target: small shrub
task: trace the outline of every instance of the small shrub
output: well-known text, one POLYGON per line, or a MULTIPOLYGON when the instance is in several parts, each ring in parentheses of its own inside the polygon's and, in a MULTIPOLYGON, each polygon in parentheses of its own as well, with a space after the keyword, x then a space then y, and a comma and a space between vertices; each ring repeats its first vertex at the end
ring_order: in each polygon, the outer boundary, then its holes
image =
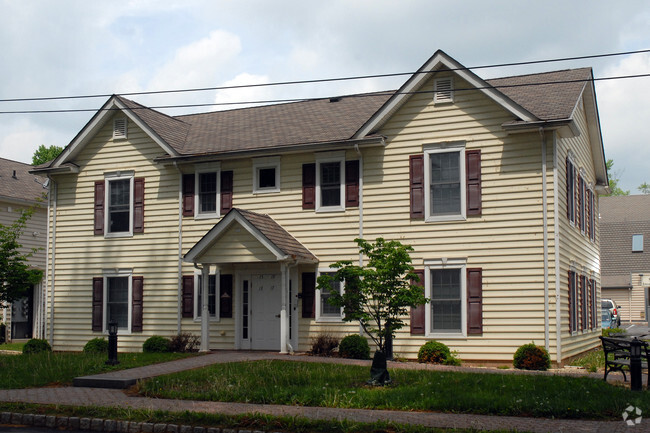
POLYGON ((608 337, 612 336, 613 333, 615 335, 620 334, 626 334, 626 330, 621 328, 605 328, 607 329, 602 329, 602 336, 608 337))
POLYGON ((85 345, 83 349, 83 353, 94 354, 108 353, 108 342, 106 339, 97 337, 99 338, 94 338, 88 341, 85 345))
POLYGON ((200 342, 200 338, 197 336, 190 333, 182 333, 171 337, 169 344, 169 351, 172 352, 184 353, 193 352, 197 352, 199 348, 200 342))
POLYGON ((533 370, 547 370, 551 366, 549 354, 543 347, 537 346, 533 343, 529 343, 518 348, 513 357, 513 366, 518 369, 533 370))
POLYGON ((445 361, 443 363, 444 365, 453 366, 461 366, 461 360, 457 357, 458 353, 456 351, 452 351, 445 361))
POLYGON ((339 354, 341 357, 355 359, 370 359, 370 350, 367 339, 357 334, 347 336, 342 339, 339 345, 339 354))
POLYGON ((23 348, 23 354, 31 354, 43 352, 51 352, 51 347, 49 343, 44 339, 30 339, 23 348))
POLYGON ((144 342, 143 347, 143 352, 152 353, 161 353, 170 351, 170 340, 164 337, 155 335, 150 337, 144 342))
POLYGON ((439 342, 435 340, 431 340, 420 347, 418 354, 418 362, 422 363, 443 364, 452 356, 449 348, 443 343, 439 342))
POLYGON ((310 353, 313 355, 324 356, 332 356, 333 352, 337 348, 339 344, 339 340, 335 337, 328 334, 321 334, 312 338, 312 344, 310 353))

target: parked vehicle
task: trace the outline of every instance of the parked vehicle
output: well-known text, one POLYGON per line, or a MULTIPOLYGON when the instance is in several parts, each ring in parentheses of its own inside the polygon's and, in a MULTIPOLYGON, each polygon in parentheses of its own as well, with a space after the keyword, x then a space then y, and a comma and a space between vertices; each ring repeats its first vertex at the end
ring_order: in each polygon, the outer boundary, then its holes
POLYGON ((616 323, 613 319, 613 316, 611 312, 608 308, 602 308, 601 311, 601 325, 603 329, 612 329, 616 327, 616 323))
POLYGON ((620 313, 620 307, 616 305, 614 301, 610 299, 601 299, 601 309, 608 309, 612 315, 612 319, 616 326, 614 327, 620 327, 621 320, 620 313))

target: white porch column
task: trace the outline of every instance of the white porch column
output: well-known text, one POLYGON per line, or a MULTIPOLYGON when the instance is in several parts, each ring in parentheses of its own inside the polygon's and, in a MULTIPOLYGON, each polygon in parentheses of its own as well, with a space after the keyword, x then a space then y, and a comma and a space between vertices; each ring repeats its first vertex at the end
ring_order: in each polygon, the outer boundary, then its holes
POLYGON ((280 316, 280 322, 281 326, 280 333, 280 344, 281 348, 280 353, 284 354, 288 353, 287 346, 287 339, 289 327, 288 322, 287 307, 289 279, 288 272, 288 267, 286 263, 281 263, 281 300, 282 300, 280 316))
POLYGON ((209 297, 209 278, 210 264, 202 264, 202 274, 200 291, 202 300, 201 311, 201 338, 200 351, 205 352, 209 351, 209 309, 208 305, 209 297))

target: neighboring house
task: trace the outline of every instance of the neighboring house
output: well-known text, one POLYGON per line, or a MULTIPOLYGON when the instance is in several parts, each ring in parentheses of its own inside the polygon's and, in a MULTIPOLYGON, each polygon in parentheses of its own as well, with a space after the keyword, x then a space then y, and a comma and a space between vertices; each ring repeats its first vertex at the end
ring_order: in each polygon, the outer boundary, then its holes
MULTIPOLYGON (((8 226, 14 223, 20 216, 23 209, 38 205, 19 239, 22 246, 21 251, 27 253, 34 248, 38 248, 28 262, 30 266, 46 271, 47 215, 47 200, 43 198, 48 191, 43 186, 46 179, 29 173, 33 166, 15 161, 0 158, 0 224, 8 226)), ((45 303, 43 284, 38 284, 33 287, 24 298, 14 302, 10 305, 0 305, 0 322, 4 321, 7 326, 8 340, 28 339, 34 337, 42 338, 44 334, 45 318, 43 310, 45 303)))
POLYGON ((434 338, 448 344, 463 360, 509 362, 518 346, 533 341, 549 348, 553 361, 561 362, 597 345, 600 284, 597 199, 608 183, 591 68, 566 70, 485 81, 439 50, 399 90, 183 116, 168 116, 117 95, 110 98, 54 162, 34 172, 50 175, 52 264, 49 277, 54 299, 50 338, 55 350, 80 350, 90 338, 105 335, 108 321, 118 321, 120 350, 137 351, 148 336, 189 332, 202 336, 202 349, 309 350, 312 338, 325 332, 339 337, 360 331, 358 324, 341 322, 341 311, 329 305, 314 284, 318 273, 331 271, 328 265, 342 259, 363 261, 353 240, 357 237, 396 239, 413 246, 412 258, 430 304, 412 310, 409 325, 396 335, 394 353, 414 359, 421 344, 434 338))
POLYGON ((650 285, 650 195, 634 195, 630 196, 621 196, 601 197, 600 204, 602 298, 614 300, 619 306, 622 322, 647 322, 650 303, 650 296, 648 292, 650 285))

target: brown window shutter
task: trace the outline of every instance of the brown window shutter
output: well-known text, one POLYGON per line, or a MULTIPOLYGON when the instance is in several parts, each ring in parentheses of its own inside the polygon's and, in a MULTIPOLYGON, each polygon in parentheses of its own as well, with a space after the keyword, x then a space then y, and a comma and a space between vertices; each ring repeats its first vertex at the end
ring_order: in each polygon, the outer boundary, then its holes
POLYGON ((359 160, 354 160, 352 161, 346 161, 345 166, 345 177, 346 187, 345 192, 346 200, 345 207, 359 207, 359 187, 360 171, 359 160))
MULTIPOLYGON (((421 335, 425 334, 425 312, 426 304, 413 307, 411 307, 410 314, 410 335, 421 335)), ((424 270, 415 270, 414 272, 418 275, 419 279, 419 283, 412 282, 412 284, 419 285, 424 292, 424 270)))
POLYGON ((482 211, 481 188, 481 150, 470 150, 466 152, 466 189, 467 215, 481 215, 482 211))
POLYGON ((316 274, 313 272, 303 272, 302 275, 302 318, 315 318, 315 296, 316 274))
POLYGON ((142 178, 134 178, 134 195, 133 218, 133 233, 140 233, 144 232, 144 191, 145 178, 141 177, 142 178))
POLYGON ((410 219, 424 219, 424 155, 412 155, 409 157, 410 201, 410 219))
POLYGON ((183 216, 194 216, 194 205, 195 185, 194 174, 183 174, 182 179, 182 212, 183 216))
POLYGON ((93 280, 92 305, 92 332, 102 332, 103 330, 103 277, 94 277, 93 280))
POLYGON ((569 332, 571 333, 574 331, 573 326, 573 307, 572 309, 573 295, 572 293, 573 289, 573 272, 569 270, 568 273, 568 303, 569 315, 568 313, 569 321, 569 332))
POLYGON ((221 215, 225 214, 231 210, 233 202, 233 171, 221 171, 221 215))
POLYGON ((302 186, 303 190, 302 199, 303 200, 302 205, 302 209, 315 209, 316 176, 316 163, 310 163, 308 164, 303 164, 302 169, 302 186))
POLYGON ((131 332, 142 332, 143 328, 143 276, 132 276, 132 315, 131 332))
POLYGON ((193 318, 194 314, 194 275, 183 275, 182 278, 182 318, 193 318))
POLYGON ((220 318, 232 318, 233 292, 233 275, 229 274, 220 274, 220 292, 219 296, 220 310, 220 318))
POLYGON ((467 316, 468 320, 467 327, 467 334, 483 334, 482 313, 482 268, 467 268, 467 299, 468 303, 467 310, 467 316))
POLYGON ((94 235, 104 235, 104 217, 105 185, 105 181, 96 181, 94 189, 94 235))

